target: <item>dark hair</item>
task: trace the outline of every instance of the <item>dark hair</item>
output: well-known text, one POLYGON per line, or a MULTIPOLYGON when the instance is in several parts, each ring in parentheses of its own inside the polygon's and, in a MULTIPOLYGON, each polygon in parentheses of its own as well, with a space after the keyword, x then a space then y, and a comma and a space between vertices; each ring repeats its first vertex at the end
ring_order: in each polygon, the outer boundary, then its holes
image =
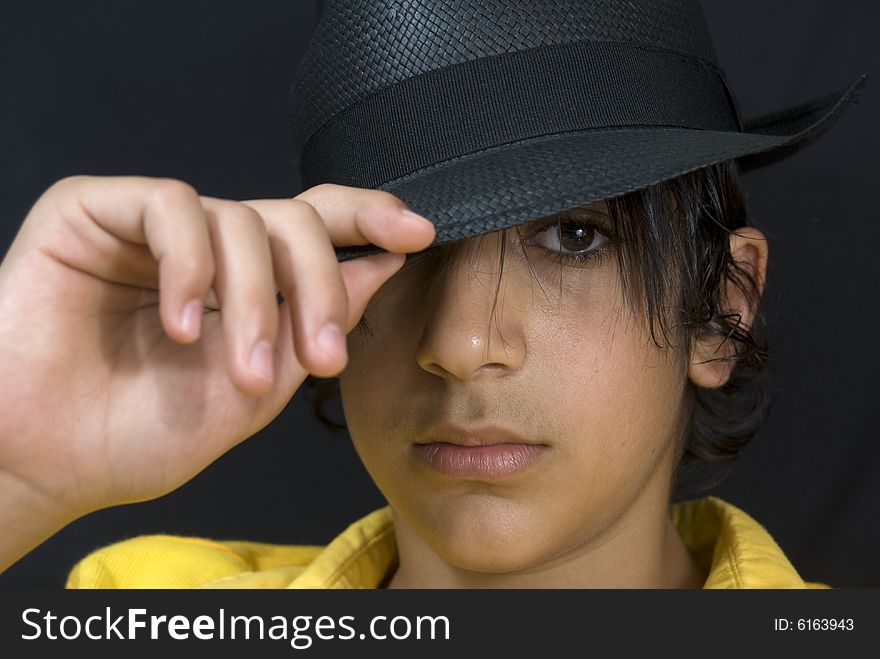
MULTIPOLYGON (((620 248, 616 250, 624 295, 631 308, 644 314, 656 346, 690 347, 695 336, 713 335, 730 344, 730 356, 720 356, 708 361, 735 360, 728 381, 719 388, 701 388, 688 382, 687 402, 689 418, 678 449, 678 460, 673 482, 674 489, 683 493, 705 490, 719 483, 766 419, 770 403, 767 382, 767 345, 763 338, 764 320, 759 310, 760 288, 752 273, 730 257, 729 234, 748 224, 748 215, 736 164, 732 161, 700 169, 662 183, 607 201, 615 239, 620 248), (729 283, 736 287, 756 312, 751 327, 746 326, 738 313, 725 307, 724 290, 729 283)), ((344 429, 346 424, 332 420, 323 409, 326 402, 338 393, 338 380, 307 377, 306 391, 318 418, 327 428, 344 429)), ((427 280, 439 273, 461 242, 424 251, 437 257, 427 280)), ((506 230, 502 232, 502 268, 506 230)), ((370 332, 365 318, 358 327, 370 332)))

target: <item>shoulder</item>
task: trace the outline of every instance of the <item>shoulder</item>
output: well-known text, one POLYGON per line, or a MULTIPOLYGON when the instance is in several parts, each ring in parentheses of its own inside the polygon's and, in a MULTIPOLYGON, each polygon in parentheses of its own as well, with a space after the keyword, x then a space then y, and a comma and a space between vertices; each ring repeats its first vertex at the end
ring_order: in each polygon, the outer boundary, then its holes
POLYGON ((118 542, 94 551, 78 562, 69 573, 65 588, 193 588, 209 586, 218 581, 228 583, 243 577, 252 587, 277 587, 287 583, 313 561, 324 547, 312 545, 281 545, 244 541, 226 541, 195 537, 164 535, 145 535, 118 542))

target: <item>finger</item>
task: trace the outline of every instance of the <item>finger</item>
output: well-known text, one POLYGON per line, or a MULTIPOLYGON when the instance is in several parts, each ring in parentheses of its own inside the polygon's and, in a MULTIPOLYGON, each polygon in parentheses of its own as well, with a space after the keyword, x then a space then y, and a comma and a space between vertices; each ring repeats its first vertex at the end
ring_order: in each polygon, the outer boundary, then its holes
POLYGON ((253 395, 262 395, 268 391, 274 379, 275 345, 278 329, 278 313, 275 284, 268 235, 262 218, 252 209, 237 202, 203 196, 202 201, 206 212, 216 266, 214 289, 220 305, 224 340, 226 344, 230 378, 241 391, 253 395))
POLYGON ((348 294, 349 304, 345 330, 346 334, 350 333, 356 326, 363 315, 370 300, 380 287, 402 267, 406 260, 405 255, 390 253, 383 253, 361 257, 344 262, 339 265, 348 294))
POLYGON ((323 220, 308 203, 289 199, 284 207, 287 214, 283 218, 275 217, 273 213, 277 206, 263 206, 263 216, 269 235, 275 277, 288 304, 288 310, 291 316, 295 352, 300 363, 306 370, 320 377, 330 377, 345 368, 346 358, 344 330, 348 316, 348 297, 335 252, 323 220))
MULTIPOLYGON (((127 249, 118 240, 146 246, 158 264, 160 317, 165 330, 172 339, 184 343, 196 340, 200 330, 201 304, 214 277, 214 264, 209 234, 199 195, 191 185, 176 179, 127 176, 113 177, 75 176, 58 181, 47 193, 66 209, 65 216, 85 223, 80 229, 89 236, 86 240, 93 244, 102 243, 108 252, 115 250, 118 254, 141 254, 126 277, 150 276, 151 268, 145 264, 142 251, 127 249), (91 231, 95 226, 100 227, 105 233, 91 231), (108 234, 118 242, 108 240, 108 234)), ((114 267, 121 272, 124 268, 117 259, 104 260, 92 257, 90 263, 78 264, 86 270, 116 282, 114 267)))
MULTIPOLYGON (((307 190, 295 198, 312 206, 323 219, 333 245, 338 246, 373 244, 395 253, 408 253, 422 250, 432 243, 436 234, 433 224, 428 220, 410 211, 401 200, 387 192, 329 184, 324 184, 307 190)), ((244 202, 255 208, 263 215, 262 209, 271 206, 279 208, 273 215, 284 216, 284 206, 292 200, 252 200, 244 202)))

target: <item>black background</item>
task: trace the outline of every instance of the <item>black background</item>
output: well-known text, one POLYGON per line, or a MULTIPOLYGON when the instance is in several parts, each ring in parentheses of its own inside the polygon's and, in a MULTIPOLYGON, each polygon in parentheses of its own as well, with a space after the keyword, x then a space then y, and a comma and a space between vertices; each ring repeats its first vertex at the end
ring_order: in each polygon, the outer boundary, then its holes
MULTIPOLYGON (((878 298, 880 225, 875 196, 880 177, 880 49, 875 38, 880 12, 875 2, 817 0, 782 2, 706 0, 705 7, 719 54, 746 117, 793 104, 841 87, 861 73, 873 74, 861 99, 823 139, 796 156, 745 178, 755 222, 770 237, 770 265, 764 308, 769 321, 776 403, 768 422, 726 481, 710 492, 739 505, 765 525, 804 577, 839 587, 880 586, 880 442, 878 438, 878 298)), ((314 0, 62 1, 33 0, 0 5, 0 244, 5 252, 32 203, 53 181, 71 174, 170 176, 189 181, 203 194, 234 199, 291 196, 301 191, 286 120, 285 97, 318 12, 314 0)), ((290 543, 326 543, 354 519, 386 503, 366 473, 345 434, 333 434, 319 426, 300 392, 274 423, 215 463, 184 487, 160 500, 97 512, 70 525, 0 576, 0 587, 60 587, 72 563, 96 547, 136 534, 159 532, 290 543)))

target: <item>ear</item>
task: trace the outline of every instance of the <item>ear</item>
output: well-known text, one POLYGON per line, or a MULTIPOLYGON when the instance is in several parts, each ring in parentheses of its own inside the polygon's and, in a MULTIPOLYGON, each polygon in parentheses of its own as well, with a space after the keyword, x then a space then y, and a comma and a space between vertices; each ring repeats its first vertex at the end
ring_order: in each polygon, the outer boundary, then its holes
MULTIPOLYGON (((730 256, 743 269, 751 274, 757 285, 758 298, 751 303, 731 281, 725 281, 722 297, 722 303, 726 311, 740 314, 742 325, 750 328, 753 322, 758 300, 764 288, 768 255, 767 240, 763 233, 754 227, 743 227, 730 234, 730 256)), ((733 360, 717 359, 721 357, 734 357, 734 346, 730 340, 711 334, 702 334, 693 339, 688 377, 697 386, 708 388, 722 387, 728 380, 734 364, 733 360)))

